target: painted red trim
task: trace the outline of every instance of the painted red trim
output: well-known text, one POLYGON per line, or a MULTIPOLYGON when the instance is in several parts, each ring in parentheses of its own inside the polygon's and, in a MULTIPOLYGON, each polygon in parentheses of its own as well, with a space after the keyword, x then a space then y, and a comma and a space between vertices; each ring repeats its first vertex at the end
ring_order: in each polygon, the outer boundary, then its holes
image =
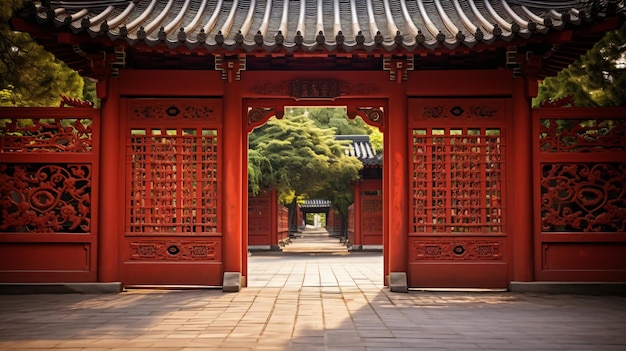
POLYGON ((109 282, 120 281, 118 262, 118 256, 119 240, 123 231, 123 225, 121 221, 123 214, 120 202, 124 197, 121 184, 125 179, 120 173, 123 158, 120 157, 122 141, 120 137, 120 112, 121 108, 118 90, 118 81, 111 79, 107 83, 107 99, 103 102, 102 117, 103 121, 101 131, 101 137, 102 143, 100 160, 101 165, 100 186, 104 190, 101 195, 99 218, 105 219, 100 222, 99 245, 99 265, 98 282, 109 282))
POLYGON ((526 97, 527 85, 533 83, 519 77, 514 82, 515 93, 513 95, 512 107, 513 111, 512 118, 512 132, 507 133, 511 146, 506 149, 511 156, 511 161, 507 162, 508 174, 507 184, 509 192, 509 198, 514 200, 508 202, 508 228, 513 254, 513 272, 511 281, 533 281, 532 264, 533 251, 532 246, 532 222, 528 220, 532 217, 532 164, 531 105, 530 100, 526 97))

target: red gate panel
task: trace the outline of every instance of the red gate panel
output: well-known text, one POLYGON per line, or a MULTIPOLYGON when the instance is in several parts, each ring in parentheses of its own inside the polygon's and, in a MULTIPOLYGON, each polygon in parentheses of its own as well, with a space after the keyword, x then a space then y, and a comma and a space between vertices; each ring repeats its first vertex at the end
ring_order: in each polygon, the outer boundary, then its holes
POLYGON ((409 287, 457 287, 506 288, 508 284, 508 260, 505 203, 505 104, 503 99, 433 99, 429 100, 411 99, 409 107, 411 130, 410 140, 411 202, 409 245, 409 287))
POLYGON ((222 273, 221 203, 219 187, 220 181, 219 155, 220 145, 221 99, 130 99, 125 101, 127 109, 126 122, 123 130, 126 142, 125 154, 126 184, 123 198, 126 204, 124 213, 125 225, 120 255, 123 281, 126 285, 141 284, 174 284, 221 285, 222 273))
POLYGON ((361 202, 361 244, 365 246, 382 246, 383 244, 382 236, 383 226, 383 207, 382 190, 370 190, 368 191, 363 191, 360 198, 361 202))
POLYGON ((278 204, 277 215, 277 235, 278 243, 281 244, 286 243, 289 239, 289 225, 288 221, 289 217, 289 211, 287 207, 278 204))
POLYGON ((0 282, 92 282, 97 280, 98 176, 99 124, 101 111, 89 108, 1 108, 0 116, 0 282))
POLYGON ((535 275, 537 280, 570 281, 626 281, 626 262, 623 258, 626 254, 626 109, 595 108, 591 109, 563 108, 559 109, 537 109, 533 111, 534 157, 535 275))
POLYGON ((272 206, 278 206, 272 203, 272 191, 268 191, 254 196, 248 195, 248 246, 267 246, 268 248, 272 245, 278 246, 278 242, 272 242, 272 206))

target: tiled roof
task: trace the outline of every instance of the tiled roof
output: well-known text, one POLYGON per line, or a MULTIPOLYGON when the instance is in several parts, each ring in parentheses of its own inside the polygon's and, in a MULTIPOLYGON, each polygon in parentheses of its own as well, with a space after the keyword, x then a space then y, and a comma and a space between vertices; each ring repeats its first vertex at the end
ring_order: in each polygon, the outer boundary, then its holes
POLYGON ((382 167, 383 161, 382 154, 375 151, 371 143, 368 135, 338 135, 334 137, 338 140, 349 140, 353 142, 350 145, 346 150, 346 155, 357 157, 365 167, 382 167))
POLYGON ((56 1, 43 1, 35 17, 41 22, 52 22, 55 26, 68 28, 75 33, 86 32, 93 37, 107 37, 111 40, 123 40, 132 45, 143 42, 150 46, 165 45, 171 49, 182 46, 192 49, 227 52, 248 52, 260 49, 270 52, 279 51, 371 51, 377 49, 393 50, 400 47, 409 52, 424 48, 432 50, 441 47, 452 49, 462 45, 470 48, 479 43, 490 44, 500 41, 507 42, 518 36, 524 38, 581 24, 603 18, 604 12, 624 12, 624 1, 584 0, 554 0, 550 1, 530 0, 301 0, 102 0, 84 1, 74 0, 56 1))
POLYGON ((317 209, 330 208, 331 204, 332 204, 330 200, 314 199, 306 199, 303 204, 299 205, 301 209, 317 209))

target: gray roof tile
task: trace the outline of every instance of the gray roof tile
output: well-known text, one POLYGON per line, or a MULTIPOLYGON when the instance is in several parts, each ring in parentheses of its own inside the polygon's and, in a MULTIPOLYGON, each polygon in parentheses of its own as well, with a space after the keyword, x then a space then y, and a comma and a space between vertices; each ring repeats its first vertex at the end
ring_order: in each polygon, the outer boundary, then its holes
POLYGON ((182 1, 166 0, 103 0, 85 1, 68 0, 43 2, 36 16, 40 22, 52 21, 57 27, 68 26, 75 32, 87 31, 92 37, 107 36, 113 40, 124 40, 133 45, 144 41, 150 46, 166 44, 170 49, 183 45, 191 49, 202 48, 211 51, 219 50, 248 52, 261 48, 267 51, 284 50, 288 52, 295 51, 342 50, 348 52, 356 50, 370 51, 381 48, 391 51, 400 47, 404 50, 411 51, 424 47, 433 50, 439 47, 453 49, 460 45, 472 47, 478 43, 490 44, 496 41, 511 41, 514 36, 528 37, 553 30, 561 30, 568 24, 576 25, 589 20, 609 5, 621 12, 625 11, 623 2, 593 0, 587 1, 561 0, 546 1, 532 0, 320 0, 189 0, 182 1))
POLYGON ((368 135, 338 135, 334 137, 338 140, 350 140, 352 142, 346 150, 346 154, 349 156, 353 156, 359 159, 362 163, 364 167, 382 167, 383 161, 382 154, 375 151, 371 143, 368 135))

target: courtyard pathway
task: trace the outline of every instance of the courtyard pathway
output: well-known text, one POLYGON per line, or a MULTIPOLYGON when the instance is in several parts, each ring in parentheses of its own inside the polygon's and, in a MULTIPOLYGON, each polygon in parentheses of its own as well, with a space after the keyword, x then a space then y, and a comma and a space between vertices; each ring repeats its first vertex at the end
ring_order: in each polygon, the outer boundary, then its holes
POLYGON ((381 253, 356 253, 344 254, 267 252, 253 253, 249 260, 249 286, 238 293, 225 293, 217 289, 191 290, 129 290, 118 294, 0 295, 0 350, 38 351, 51 350, 78 351, 126 351, 295 350, 387 351, 400 350, 551 350, 626 351, 626 297, 529 294, 503 292, 433 291, 412 291, 407 294, 393 293, 383 287, 383 262, 381 253))

